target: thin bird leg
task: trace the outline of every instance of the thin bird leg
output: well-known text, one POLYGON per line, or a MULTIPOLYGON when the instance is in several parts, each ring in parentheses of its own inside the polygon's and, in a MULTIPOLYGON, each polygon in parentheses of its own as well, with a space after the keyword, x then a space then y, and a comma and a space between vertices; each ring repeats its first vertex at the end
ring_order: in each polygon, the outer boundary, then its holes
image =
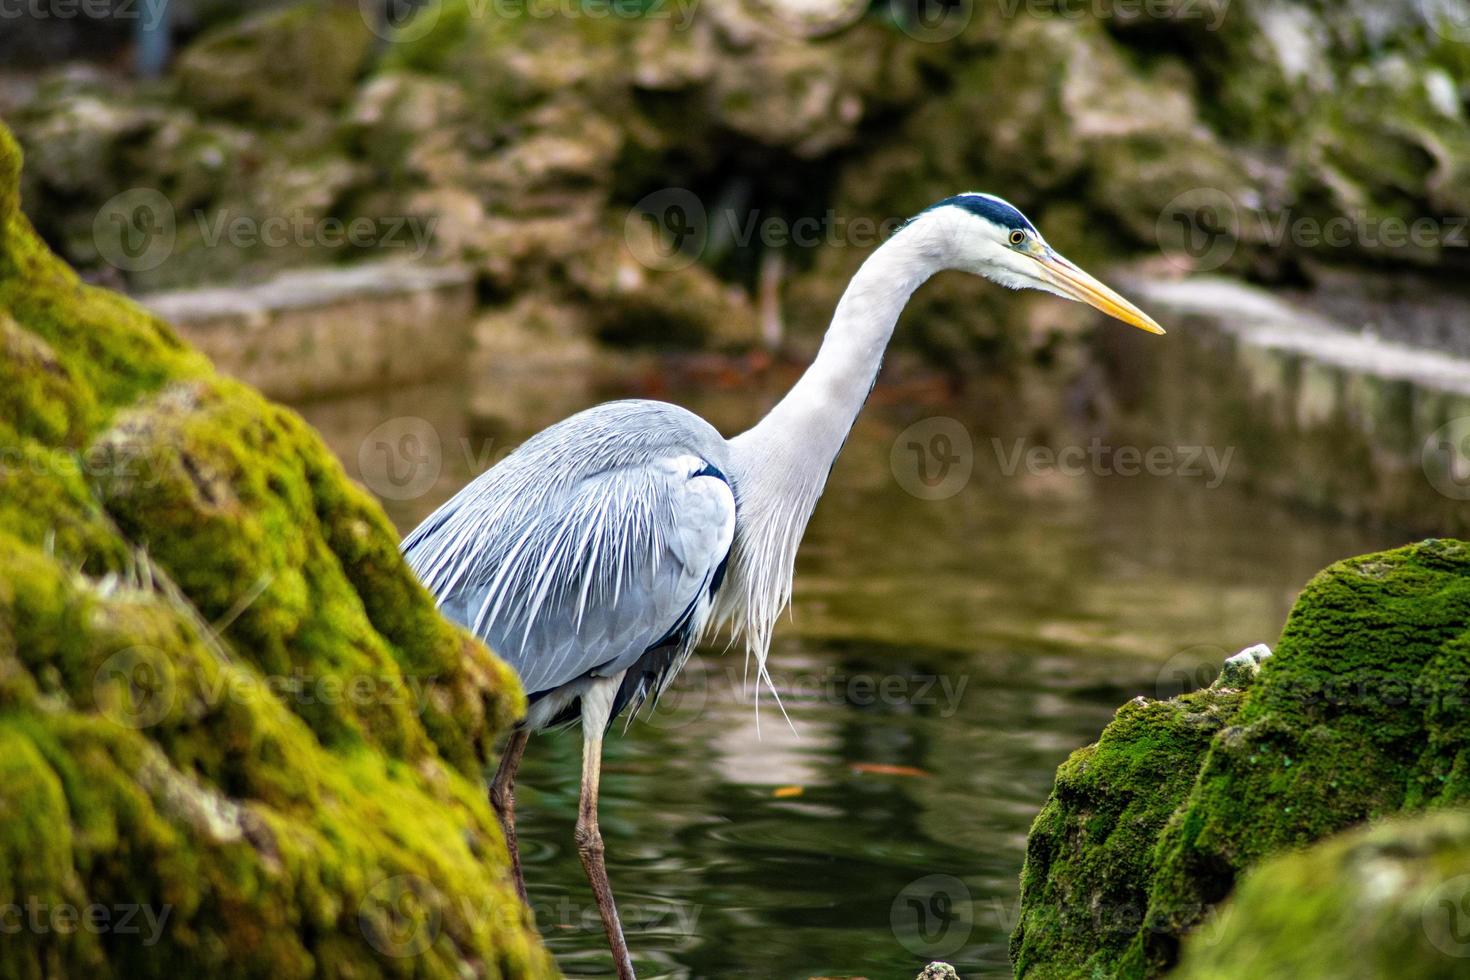
POLYGON ((630 956, 604 863, 604 846, 598 823, 597 812, 602 746, 600 725, 595 734, 589 733, 584 737, 583 766, 579 815, 576 827, 576 840, 582 864, 592 889, 620 980, 636 980, 630 956))
POLYGON ((515 729, 509 737, 490 787, 490 801, 498 819, 508 848, 517 893, 523 902, 528 902, 518 849, 518 842, 515 824, 515 802, 514 789, 515 779, 529 736, 529 730, 515 729))

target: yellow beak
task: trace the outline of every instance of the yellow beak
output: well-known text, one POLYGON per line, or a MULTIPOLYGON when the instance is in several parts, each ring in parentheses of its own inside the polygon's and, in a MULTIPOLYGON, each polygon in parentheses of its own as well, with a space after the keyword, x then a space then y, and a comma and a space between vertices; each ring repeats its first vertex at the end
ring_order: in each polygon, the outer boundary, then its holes
POLYGON ((1065 296, 1093 307, 1114 318, 1148 332, 1163 335, 1165 330, 1150 317, 1116 292, 1043 244, 1044 251, 1029 254, 1040 264, 1042 277, 1065 296))

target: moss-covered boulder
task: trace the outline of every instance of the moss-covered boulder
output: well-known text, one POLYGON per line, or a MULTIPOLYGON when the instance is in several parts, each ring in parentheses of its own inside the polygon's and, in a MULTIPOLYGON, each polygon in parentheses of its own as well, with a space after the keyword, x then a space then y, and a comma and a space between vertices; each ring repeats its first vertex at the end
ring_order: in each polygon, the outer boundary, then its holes
POLYGON ((1222 726, 1204 736, 1171 720, 1190 711, 1190 697, 1214 704, 1220 695, 1207 692, 1162 704, 1129 704, 1094 746, 1076 755, 1059 773, 1056 789, 1033 829, 1023 881, 1022 917, 1011 946, 1018 976, 1071 976, 1084 962, 1104 976, 1155 976, 1176 961, 1180 939, 1209 920, 1244 870, 1272 854, 1301 847, 1370 819, 1470 800, 1470 709, 1463 694, 1470 671, 1470 543, 1434 539, 1404 549, 1351 559, 1329 567, 1307 585, 1289 618, 1275 652, 1234 708, 1219 713, 1222 726))
POLYGON ((0 942, 0 975, 8 977, 277 976, 539 976, 555 972, 510 881, 504 843, 485 797, 483 774, 493 739, 524 706, 513 674, 476 641, 443 620, 398 556, 394 531, 374 501, 351 481, 299 417, 222 376, 161 322, 122 297, 86 286, 40 244, 19 207, 19 148, 0 126, 0 908, 21 910, 23 927, 0 942))
POLYGON ((1157 870, 1155 844, 1166 823, 1188 794, 1213 737, 1237 716, 1243 699, 1243 688, 1226 685, 1224 677, 1212 688, 1161 701, 1138 697, 1124 706, 1096 744, 1077 750, 1058 770, 1055 789, 1031 828, 1022 880, 1023 910, 1012 939, 1012 957, 1018 977, 1110 976, 1143 922, 1149 905, 1148 886, 1157 870))
POLYGON ((1470 974, 1470 812, 1459 810, 1409 818, 1399 818, 1329 839, 1306 850, 1272 859, 1246 874, 1233 898, 1222 906, 1214 924, 1185 941, 1181 965, 1171 976, 1184 980, 1231 980, 1242 977, 1290 977, 1296 980, 1352 980, 1356 978, 1411 977, 1417 980, 1453 980, 1470 974))

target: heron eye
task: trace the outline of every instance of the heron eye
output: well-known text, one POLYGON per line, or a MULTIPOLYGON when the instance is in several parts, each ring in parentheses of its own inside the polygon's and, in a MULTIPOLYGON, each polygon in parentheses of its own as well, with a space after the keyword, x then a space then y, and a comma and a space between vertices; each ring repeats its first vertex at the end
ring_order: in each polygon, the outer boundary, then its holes
POLYGON ((1009 241, 1012 246, 1020 246, 1026 240, 1026 236, 1024 232, 1018 229, 1010 232, 1009 241))

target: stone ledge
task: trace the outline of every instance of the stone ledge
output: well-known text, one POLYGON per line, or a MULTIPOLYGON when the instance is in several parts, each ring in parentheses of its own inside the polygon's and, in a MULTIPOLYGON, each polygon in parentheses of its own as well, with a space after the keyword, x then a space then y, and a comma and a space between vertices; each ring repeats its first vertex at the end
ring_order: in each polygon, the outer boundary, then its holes
POLYGON ((257 285, 173 291, 137 297, 139 303, 173 324, 189 342, 205 352, 221 370, 242 379, 276 398, 299 399, 396 383, 422 381, 455 367, 463 358, 475 305, 474 272, 461 266, 420 266, 395 261, 289 272, 257 285))
POLYGON ((1181 280, 1133 280, 1129 286, 1151 310, 1183 317, 1204 317, 1217 319, 1219 327, 1233 333, 1249 343, 1268 349, 1303 355, 1323 364, 1392 381, 1407 381, 1419 386, 1460 395, 1470 395, 1470 360, 1447 352, 1383 339, 1371 333, 1361 333, 1258 288, 1224 277, 1200 277, 1181 280))

